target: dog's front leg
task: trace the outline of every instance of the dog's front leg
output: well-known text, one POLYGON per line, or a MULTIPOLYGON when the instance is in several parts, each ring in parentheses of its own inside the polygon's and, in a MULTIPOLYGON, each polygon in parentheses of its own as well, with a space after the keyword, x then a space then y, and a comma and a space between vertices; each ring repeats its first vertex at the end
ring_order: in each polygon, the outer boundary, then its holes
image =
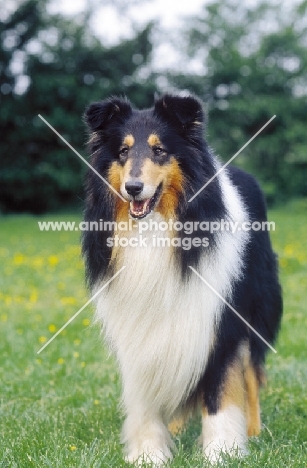
POLYGON ((122 441, 125 445, 126 456, 125 460, 130 463, 141 465, 145 462, 159 467, 172 458, 171 448, 172 442, 168 429, 159 416, 140 411, 140 408, 129 408, 122 432, 122 441))

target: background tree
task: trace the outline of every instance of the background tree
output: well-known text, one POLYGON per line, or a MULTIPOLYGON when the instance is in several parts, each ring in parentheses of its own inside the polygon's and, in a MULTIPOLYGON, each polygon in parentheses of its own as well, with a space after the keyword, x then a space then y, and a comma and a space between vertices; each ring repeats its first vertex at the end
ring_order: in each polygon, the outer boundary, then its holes
POLYGON ((0 67, 1 93, 0 98, 1 150, 0 207, 4 211, 11 210, 41 212, 69 206, 81 196, 85 165, 45 125, 36 115, 41 114, 79 151, 84 153, 84 144, 86 137, 82 116, 85 108, 91 101, 103 99, 113 94, 127 95, 138 107, 151 105, 156 87, 150 82, 140 77, 140 71, 149 60, 152 46, 150 40, 151 25, 147 26, 130 40, 126 40, 113 47, 104 47, 90 30, 89 25, 90 15, 88 11, 72 21, 61 16, 47 14, 46 1, 29 0, 23 3, 11 16, 1 23, 0 30, 2 41, 0 53, 0 67), (18 77, 14 72, 14 60, 17 55, 24 63, 23 75, 18 77), (29 80, 29 85, 24 93, 18 95, 18 81, 29 80))
POLYGON ((227 160, 275 114, 276 118, 250 146, 237 158, 236 163, 255 174, 261 181, 269 202, 291 196, 307 195, 307 142, 306 119, 307 87, 307 30, 306 1, 291 7, 264 2, 255 7, 249 7, 237 0, 219 1, 204 6, 202 14, 192 20, 193 27, 186 32, 187 44, 187 58, 196 58, 203 66, 202 72, 197 74, 181 73, 169 73, 169 83, 179 89, 193 91, 205 101, 209 112, 208 139, 219 155, 227 160))
MULTIPOLYGON (((68 207, 82 198, 82 183, 85 166, 45 125, 36 115, 40 113, 80 152, 85 154, 86 133, 82 120, 83 111, 89 102, 116 94, 126 94, 136 106, 145 107, 152 105, 154 92, 175 90, 193 92, 203 99, 208 110, 207 136, 211 145, 222 158, 227 160, 275 114, 276 118, 252 144, 234 162, 255 174, 262 184, 269 202, 307 194, 307 143, 306 120, 307 86, 307 0, 291 6, 263 2, 254 7, 246 6, 237 0, 218 0, 204 6, 197 18, 186 18, 184 23, 190 26, 180 33, 180 40, 186 42, 181 61, 186 66, 182 72, 174 71, 155 72, 151 59, 154 46, 151 23, 136 33, 132 39, 120 41, 116 46, 106 48, 90 29, 90 20, 99 2, 95 0, 89 1, 87 10, 71 19, 48 13, 48 0, 15 0, 17 7, 13 13, 4 15, 0 10, 0 120, 1 142, 0 211, 31 211, 36 213, 68 207), (195 62, 199 69, 198 73, 191 73, 189 64, 195 62)), ((159 40, 165 40, 165 34, 160 34, 159 40)), ((176 49, 178 50, 179 38, 177 33, 176 49)), ((122 7, 125 2, 117 0, 122 7)), ((159 59, 159 70, 163 65, 159 59)))

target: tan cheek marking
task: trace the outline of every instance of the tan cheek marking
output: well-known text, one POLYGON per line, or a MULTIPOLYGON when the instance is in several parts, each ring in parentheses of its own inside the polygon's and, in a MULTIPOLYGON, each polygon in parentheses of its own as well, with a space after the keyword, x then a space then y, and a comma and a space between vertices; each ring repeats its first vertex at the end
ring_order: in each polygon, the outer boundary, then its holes
POLYGON ((156 134, 150 134, 147 141, 150 146, 157 146, 161 145, 161 142, 159 138, 156 134))
POLYGON ((162 215, 166 219, 170 219, 175 217, 175 212, 178 205, 179 194, 182 193, 184 180, 183 174, 175 158, 171 158, 170 163, 161 166, 148 159, 146 159, 143 165, 141 178, 145 185, 152 185, 156 187, 162 182, 163 184, 163 190, 161 198, 156 208, 162 215))
POLYGON ((124 139, 123 144, 126 145, 130 148, 134 145, 135 141, 135 140, 132 134, 127 134, 129 135, 126 135, 124 139))
POLYGON ((120 191, 120 189, 122 182, 128 180, 130 171, 131 171, 132 164, 130 159, 128 159, 128 160, 123 167, 117 162, 113 162, 110 167, 109 169, 108 176, 108 180, 111 185, 118 191, 120 191))
MULTIPOLYGON (((131 169, 131 162, 129 159, 126 164, 122 167, 119 163, 113 162, 109 169, 108 176, 108 182, 114 187, 116 191, 120 193, 120 189, 122 181, 126 179, 131 169)), ((112 194, 115 198, 115 218, 114 220, 118 223, 122 221, 127 221, 128 219, 129 206, 129 202, 125 202, 121 200, 122 199, 112 192, 112 194)))
MULTIPOLYGON (((131 167, 131 162, 129 159, 126 164, 123 166, 116 162, 113 162, 109 169, 108 176, 108 181, 119 193, 122 181, 126 179, 130 171, 131 167)), ((129 217, 129 202, 123 202, 113 191, 111 195, 115 197, 115 212, 114 219, 117 223, 124 222, 128 223, 129 217)), ((112 263, 115 264, 120 268, 123 264, 123 249, 114 246, 112 249, 111 260, 112 263)), ((124 230, 114 231, 114 235, 122 236, 126 236, 127 234, 124 230)))
POLYGON ((116 191, 119 191, 120 189, 121 182, 123 170, 122 166, 116 162, 113 162, 109 169, 108 174, 108 181, 116 191))
POLYGON ((162 196, 158 204, 157 209, 165 219, 174 219, 176 210, 178 205, 180 195, 183 191, 184 177, 179 165, 175 158, 172 158, 169 165, 163 166, 164 170, 164 188, 162 196))

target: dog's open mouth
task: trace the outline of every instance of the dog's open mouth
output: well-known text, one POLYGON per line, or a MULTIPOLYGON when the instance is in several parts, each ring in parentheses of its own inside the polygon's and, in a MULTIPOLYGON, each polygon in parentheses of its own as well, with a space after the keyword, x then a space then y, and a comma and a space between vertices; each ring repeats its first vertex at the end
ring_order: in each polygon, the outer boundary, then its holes
POLYGON ((162 186, 162 184, 160 184, 157 189, 152 198, 141 200, 132 200, 130 203, 130 213, 131 217, 138 219, 140 219, 146 217, 155 207, 159 198, 161 192, 162 186))

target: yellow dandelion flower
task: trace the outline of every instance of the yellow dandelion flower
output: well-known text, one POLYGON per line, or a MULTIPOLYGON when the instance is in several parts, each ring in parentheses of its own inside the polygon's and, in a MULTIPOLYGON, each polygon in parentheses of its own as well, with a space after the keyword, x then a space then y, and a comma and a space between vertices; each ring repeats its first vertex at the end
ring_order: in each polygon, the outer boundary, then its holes
POLYGON ((32 303, 36 303, 37 301, 38 295, 36 291, 33 291, 30 296, 30 302, 32 303))
POLYGON ((77 450, 77 447, 73 445, 72 445, 69 447, 71 451, 73 451, 77 450))
POLYGON ((16 265, 21 265, 25 260, 25 256, 19 253, 16 253, 13 258, 13 263, 16 265))
POLYGON ((48 340, 47 339, 45 336, 41 336, 40 338, 39 336, 39 342, 43 344, 44 343, 48 340))
POLYGON ((52 255, 48 257, 48 262, 50 266, 54 266, 58 264, 59 261, 57 256, 53 255, 52 255))
POLYGON ((86 363, 85 362, 81 362, 81 364, 80 364, 83 369, 86 365, 86 363))
POLYGON ((74 340, 74 344, 78 346, 79 345, 81 344, 81 340, 78 338, 74 340))
POLYGON ((65 305, 75 305, 77 302, 75 298, 73 297, 62 297, 61 300, 62 304, 65 305))
POLYGON ((76 352, 76 350, 73 354, 74 357, 77 358, 79 357, 79 352, 76 352))
POLYGON ((57 328, 54 324, 50 324, 48 327, 49 331, 52 333, 54 333, 57 329, 57 328))
POLYGON ((42 360, 39 358, 37 358, 36 361, 39 365, 40 364, 42 363, 42 360))
POLYGON ((59 363, 57 364, 62 364, 66 361, 62 358, 59 358, 57 362, 59 363))
POLYGON ((11 305, 12 303, 12 298, 10 296, 6 296, 5 299, 5 304, 7 305, 11 305))
POLYGON ((95 399, 94 402, 95 405, 99 405, 100 401, 99 403, 99 400, 95 399))
POLYGON ((84 326, 88 326, 90 324, 90 320, 88 319, 84 319, 83 318, 82 323, 84 326))
POLYGON ((292 256, 294 251, 293 245, 289 244, 285 246, 284 251, 285 255, 288 256, 292 256))

